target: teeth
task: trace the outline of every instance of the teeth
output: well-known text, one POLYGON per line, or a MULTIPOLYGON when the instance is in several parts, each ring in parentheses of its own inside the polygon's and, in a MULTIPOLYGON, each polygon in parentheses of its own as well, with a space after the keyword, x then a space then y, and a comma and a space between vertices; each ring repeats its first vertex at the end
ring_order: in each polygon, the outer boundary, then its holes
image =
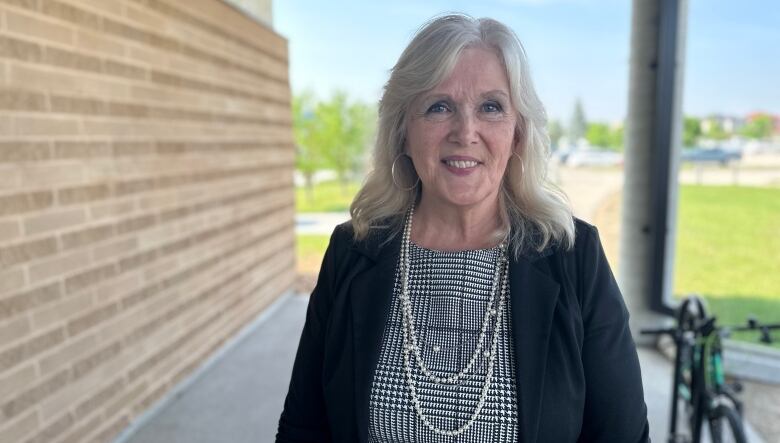
POLYGON ((449 166, 462 169, 474 167, 478 165, 478 162, 474 161, 466 161, 459 160, 455 161, 446 161, 445 163, 449 166))

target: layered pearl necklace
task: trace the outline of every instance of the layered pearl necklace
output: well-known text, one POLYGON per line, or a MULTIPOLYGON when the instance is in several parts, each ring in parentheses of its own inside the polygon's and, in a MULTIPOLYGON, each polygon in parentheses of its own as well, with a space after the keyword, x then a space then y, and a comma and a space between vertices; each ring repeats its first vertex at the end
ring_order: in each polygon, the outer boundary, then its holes
POLYGON ((451 375, 441 376, 433 374, 423 360, 415 327, 408 287, 408 280, 410 272, 410 237, 414 208, 411 206, 406 217, 399 260, 401 267, 401 289, 403 340, 403 352, 405 379, 409 388, 414 409, 422 422, 437 435, 456 436, 466 431, 476 420, 485 404, 492 380, 499 333, 501 329, 508 282, 508 263, 505 243, 499 245, 491 293, 475 349, 467 365, 461 370, 451 375), (412 356, 416 361, 417 365, 428 380, 438 385, 457 384, 464 376, 470 372, 480 355, 487 359, 487 369, 479 400, 471 417, 461 426, 452 430, 443 430, 432 424, 428 416, 423 412, 412 375, 412 356), (487 329, 492 316, 494 320, 493 334, 489 350, 483 351, 487 329), (498 297, 497 309, 493 308, 498 297))

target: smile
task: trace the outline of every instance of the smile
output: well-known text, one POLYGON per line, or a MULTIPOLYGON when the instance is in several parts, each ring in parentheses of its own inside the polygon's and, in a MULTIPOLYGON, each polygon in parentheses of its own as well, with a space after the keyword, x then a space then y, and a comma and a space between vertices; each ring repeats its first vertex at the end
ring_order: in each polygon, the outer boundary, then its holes
POLYGON ((448 166, 460 169, 472 168, 477 166, 479 164, 477 161, 469 160, 444 160, 443 162, 448 166))

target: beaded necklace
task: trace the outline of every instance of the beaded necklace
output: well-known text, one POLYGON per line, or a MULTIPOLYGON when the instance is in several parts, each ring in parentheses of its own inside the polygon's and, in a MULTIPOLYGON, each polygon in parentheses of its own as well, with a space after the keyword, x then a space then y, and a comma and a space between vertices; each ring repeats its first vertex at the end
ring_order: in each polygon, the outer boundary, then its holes
POLYGON ((483 408, 491 385, 499 334, 502 324, 508 281, 508 264, 506 244, 502 243, 499 245, 491 293, 475 349, 467 365, 461 370, 451 375, 441 376, 432 373, 422 358, 414 322, 408 288, 408 281, 410 265, 410 236, 414 209, 412 205, 406 217, 399 260, 401 267, 401 291, 403 339, 403 354, 405 377, 415 411, 422 422, 435 433, 448 436, 456 436, 466 431, 476 420, 483 408), (484 382, 478 402, 472 415, 462 426, 451 430, 441 429, 433 425, 422 409, 411 370, 411 361, 413 356, 417 365, 427 379, 438 385, 457 384, 461 378, 470 372, 480 355, 487 359, 487 369, 484 382), (482 351, 490 318, 494 316, 494 330, 489 350, 482 351), (499 307, 493 308, 497 297, 499 307))

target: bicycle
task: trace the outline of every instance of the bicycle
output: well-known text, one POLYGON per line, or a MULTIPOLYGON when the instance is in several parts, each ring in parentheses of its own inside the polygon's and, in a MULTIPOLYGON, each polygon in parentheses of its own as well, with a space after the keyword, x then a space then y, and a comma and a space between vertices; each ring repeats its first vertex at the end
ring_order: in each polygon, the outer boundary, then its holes
POLYGON ((722 327, 716 325, 716 317, 708 315, 704 302, 699 296, 689 296, 682 301, 677 314, 677 327, 641 330, 642 335, 668 335, 674 340, 675 356, 668 443, 701 443, 703 435, 702 428, 706 418, 712 443, 723 443, 730 442, 743 443, 747 442, 742 420, 742 405, 737 395, 741 388, 738 382, 731 384, 726 383, 723 366, 723 354, 722 339, 737 331, 761 331, 761 341, 768 344, 772 342, 771 330, 780 328, 780 324, 762 324, 752 318, 743 326, 722 327))

